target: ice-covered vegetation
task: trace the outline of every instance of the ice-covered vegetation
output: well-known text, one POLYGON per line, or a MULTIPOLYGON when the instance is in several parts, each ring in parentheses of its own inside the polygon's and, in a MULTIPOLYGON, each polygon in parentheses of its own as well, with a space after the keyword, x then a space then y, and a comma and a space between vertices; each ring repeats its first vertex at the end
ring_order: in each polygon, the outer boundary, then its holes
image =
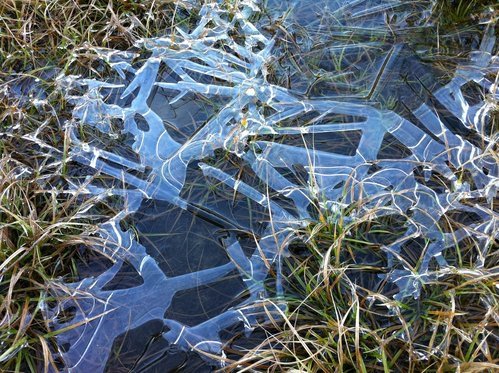
MULTIPOLYGON (((232 4, 209 2, 200 7, 197 25, 191 30, 179 28, 168 35, 139 42, 147 57, 140 63, 133 63, 141 55, 109 50, 95 50, 119 75, 113 82, 62 77, 61 84, 68 88, 68 99, 75 105, 73 122, 69 123, 71 136, 70 157, 118 180, 112 187, 87 184, 88 194, 124 197, 125 209, 100 227, 104 245, 92 248, 113 259, 114 265, 100 275, 67 285, 68 299, 51 311, 56 313, 71 307, 76 314, 69 322, 54 322, 56 330, 81 323, 82 325, 58 336, 59 342, 70 346, 62 354, 69 367, 83 369, 109 357, 112 341, 121 334, 153 319, 162 319, 168 331, 161 335, 170 343, 219 355, 223 350, 219 332, 242 321, 248 333, 275 307, 285 307, 282 280, 282 261, 297 229, 313 222, 312 205, 320 211, 336 211, 362 200, 362 208, 344 219, 356 220, 369 213, 374 218, 395 215, 404 219, 405 232, 394 241, 381 246, 387 257, 387 279, 398 287, 395 299, 420 296, 420 288, 434 276, 434 269, 450 268, 442 252, 471 236, 477 247, 476 269, 481 267, 497 231, 497 215, 490 209, 471 201, 482 198, 490 202, 496 196, 498 184, 498 162, 490 152, 495 145, 487 127, 491 105, 483 101, 468 103, 461 89, 470 83, 495 98, 495 82, 486 78, 499 67, 492 53, 496 41, 491 25, 478 48, 448 83, 432 92, 422 92, 447 110, 454 121, 447 124, 432 104, 419 98, 407 117, 389 109, 376 107, 358 92, 351 96, 338 92, 305 95, 270 81, 268 69, 276 55, 274 38, 261 32, 252 20, 260 10, 256 2, 245 1, 232 4), (161 200, 219 222, 228 232, 223 241, 230 261, 223 265, 168 278, 133 235, 119 226, 122 219, 138 210, 143 199, 161 200), (236 305, 198 325, 188 326, 164 316, 176 292, 212 283, 233 271, 238 271, 250 295, 236 305), (199 169, 207 180, 215 180, 262 207, 267 216, 259 233, 215 208, 213 200, 198 201, 182 196, 189 166, 199 169), (88 125, 109 136, 132 135, 131 149, 139 157, 123 156, 81 140, 79 127, 88 125), (140 286, 109 291, 106 286, 127 261, 144 280, 140 286), (209 162, 218 150, 234 157, 244 172, 254 172, 253 185, 209 162), (441 222, 451 212, 474 216, 473 222, 456 230, 444 231, 441 222), (410 266, 403 250, 419 239, 424 240, 419 266, 410 266), (243 251, 234 227, 254 235, 254 250, 248 257, 243 251), (194 111, 197 100, 211 100, 217 104, 200 121, 194 111), (270 304, 265 282, 270 270, 275 271, 275 290, 270 304), (317 149, 313 141, 306 146, 295 140, 315 138, 326 135, 326 149, 317 149), (174 138, 173 131, 186 131, 186 125, 193 125, 185 139, 174 138), (271 197, 274 193, 287 199, 287 207, 271 197), (380 155, 386 137, 393 138, 391 145, 380 155), (299 169, 306 174, 301 183, 295 180, 299 169), (342 136, 351 143, 346 146, 336 139, 342 136), (185 122, 188 115, 195 124, 185 122)), ((349 90, 369 84, 369 95, 387 85, 403 51, 403 45, 377 41, 358 44, 329 46, 332 56, 340 47, 347 65, 354 52, 357 57, 345 70, 362 67, 360 48, 381 62, 363 66, 370 70, 356 81, 346 83, 349 90)), ((392 12, 399 12, 395 27, 403 28, 410 14, 398 2, 378 4, 374 9, 355 2, 333 3, 329 20, 338 15, 336 28, 359 26, 386 31, 386 17, 392 12)), ((300 22, 322 34, 324 25, 300 22)), ((422 88, 421 82, 409 82, 422 88)))
MULTIPOLYGON (((320 259, 313 278, 318 284, 333 282, 338 270, 350 286, 351 304, 344 308, 360 307, 358 296, 351 296, 361 287, 370 301, 394 319, 384 326, 403 325, 394 331, 394 338, 410 340, 411 328, 401 314, 400 303, 425 298, 424 288, 459 270, 480 278, 494 274, 488 268, 498 234, 497 193, 499 182, 496 123, 492 118, 497 108, 497 73, 499 69, 493 13, 482 20, 480 38, 471 40, 473 51, 459 60, 449 79, 424 60, 431 55, 429 48, 411 43, 415 35, 434 31, 433 1, 298 1, 291 3, 244 1, 179 2, 175 9, 182 21, 159 37, 139 39, 132 51, 94 47, 90 49, 111 72, 100 79, 64 74, 56 82, 73 110, 71 119, 65 122, 65 153, 53 150, 55 159, 79 164, 87 179, 70 178, 70 193, 116 204, 115 213, 99 224, 95 233, 97 243, 81 249, 111 262, 107 267, 73 282, 58 280, 49 285, 58 302, 43 302, 43 314, 56 336, 58 355, 71 372, 103 371, 117 339, 156 320, 163 324, 159 337, 185 351, 199 351, 208 365, 224 366, 234 358, 226 358, 227 330, 241 325, 241 334, 248 336, 259 326, 289 324, 291 278, 298 270, 289 264, 300 244, 313 246, 320 259), (197 230, 213 232, 209 255, 218 257, 181 270, 165 270, 161 257, 186 256, 185 247, 165 240, 153 249, 148 235, 160 221, 172 222, 186 214, 200 221, 197 230), (227 288, 238 281, 232 301, 198 322, 189 322, 170 311, 180 294, 222 282, 227 288), (375 279, 341 269, 346 247, 337 246, 337 236, 369 249, 352 259, 357 264, 371 266, 375 279), (368 236, 355 237, 361 223, 384 221, 383 235, 374 237, 377 228, 366 228, 368 236), (456 251, 472 242, 469 264, 462 268, 454 261, 456 251), (127 285, 122 276, 125 267, 138 280, 127 285), (326 231, 325 248, 315 239, 326 231), (335 256, 337 265, 331 271, 330 258, 335 256)), ((497 324, 497 299, 488 295, 479 298, 497 324)), ((448 348, 442 344, 429 351, 415 347, 411 353, 423 360, 448 348)), ((143 370, 157 360, 153 354, 137 363, 143 370)), ((388 361, 381 347, 379 354, 385 371, 397 360, 388 361)), ((36 133, 30 137, 45 152, 52 148, 36 139, 36 133)), ((327 371, 331 366, 311 367, 305 363, 298 368, 327 371)), ((360 352, 358 324, 353 355, 360 352)), ((253 360, 259 354, 254 352, 234 365, 253 360)), ((277 348, 267 338, 261 349, 277 348)), ((357 355, 357 369, 367 369, 357 355)), ((204 299, 207 308, 218 301, 204 299)))

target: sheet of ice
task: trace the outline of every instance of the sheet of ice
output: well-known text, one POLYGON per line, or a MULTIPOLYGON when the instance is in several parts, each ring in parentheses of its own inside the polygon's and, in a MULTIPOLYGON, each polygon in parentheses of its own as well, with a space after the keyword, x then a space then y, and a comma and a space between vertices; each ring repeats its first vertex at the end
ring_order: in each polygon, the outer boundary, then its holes
MULTIPOLYGON (((470 235, 484 251, 497 231, 497 213, 467 202, 477 198, 495 199, 499 182, 498 163, 454 128, 463 127, 490 147, 497 139, 489 138, 486 129, 490 107, 486 102, 469 104, 460 90, 472 81, 497 98, 496 86, 486 78, 499 70, 498 58, 492 54, 496 42, 492 25, 468 63, 458 68, 454 80, 430 93, 431 101, 415 97, 411 117, 374 105, 375 98, 390 81, 390 72, 400 70, 405 57, 403 45, 381 37, 362 45, 327 45, 332 56, 342 51, 349 57, 366 49, 365 61, 346 58, 344 72, 351 77, 342 82, 331 83, 320 92, 310 87, 307 75, 293 77, 295 86, 285 87, 269 79, 268 69, 284 51, 268 31, 260 30, 256 15, 261 11, 256 1, 246 0, 237 3, 207 2, 200 7, 197 26, 191 30, 177 28, 171 35, 143 40, 138 44, 148 57, 138 64, 136 54, 101 49, 97 53, 118 72, 116 80, 105 82, 71 76, 61 77, 61 86, 67 87, 68 99, 75 105, 73 121, 69 125, 71 136, 70 158, 118 180, 114 187, 88 184, 86 192, 103 197, 122 196, 126 202, 122 211, 99 228, 103 244, 91 249, 113 259, 114 265, 99 275, 74 283, 53 284, 65 301, 45 310, 57 335, 61 355, 71 372, 101 371, 110 355, 113 341, 121 334, 154 319, 163 320, 166 329, 162 336, 168 343, 213 354, 223 354, 220 331, 243 321, 247 333, 279 308, 284 309, 280 262, 297 229, 312 222, 311 202, 319 199, 324 206, 344 206, 363 199, 365 212, 375 208, 377 216, 397 214, 407 216, 407 230, 396 242, 383 247, 392 270, 387 277, 400 288, 395 298, 419 297, 421 286, 432 276, 430 266, 434 259, 440 267, 448 266, 441 252, 470 235), (269 217, 260 232, 250 231, 255 237, 253 254, 245 253, 234 230, 228 229, 224 243, 229 263, 169 278, 131 232, 122 229, 120 222, 138 210, 144 200, 164 201, 233 228, 239 223, 230 216, 214 210, 211 204, 188 199, 183 192, 190 166, 198 169, 207 180, 214 180, 260 206, 269 217), (232 271, 238 272, 250 294, 237 305, 198 325, 188 326, 164 316, 177 292, 216 281, 232 271), (351 153, 321 149, 272 140, 279 136, 339 135, 358 134, 360 138, 351 153), (131 135, 131 149, 138 157, 127 157, 96 146, 80 137, 80 126, 94 128, 103 136, 131 135), (259 185, 251 185, 208 161, 221 151, 235 157, 255 173, 259 185), (447 213, 454 210, 477 214, 479 221, 453 233, 443 233, 438 221, 447 213), (109 291, 105 288, 126 262, 132 266, 144 281, 140 286, 109 291), (417 271, 407 265, 400 248, 419 236, 426 241, 423 260, 417 271), (379 156, 388 134, 406 149, 402 157, 379 156), (213 103, 203 120, 195 119, 193 113, 199 100, 213 103), (272 303, 265 281, 272 267, 277 273, 272 303), (450 182, 447 190, 431 187, 430 178, 436 174, 450 182), (293 213, 260 189, 265 189, 292 202, 293 213), (454 122, 451 126, 432 102, 447 109, 454 122), (299 183, 288 175, 298 175, 298 169, 305 171, 307 181, 299 183), (70 308, 75 315, 68 322, 56 317, 70 308), (459 180, 456 170, 469 173, 471 182, 459 180), (185 118, 192 114, 195 125, 187 131, 185 118), (176 133, 191 132, 180 141, 176 133), (415 175, 422 166, 424 178, 415 175), (357 75, 361 68, 367 69, 364 76, 357 75)), ((316 37, 330 33, 351 33, 357 26, 382 35, 409 27, 408 19, 424 28, 430 1, 409 5, 403 1, 337 1, 325 1, 324 15, 317 21, 298 17, 298 24, 316 37), (399 17, 390 25, 386 18, 395 14, 399 17)), ((309 2, 294 2, 290 12, 300 15, 309 2)), ((288 58, 274 76, 282 74, 292 62, 288 58)), ((304 49, 311 39, 301 40, 304 49)))

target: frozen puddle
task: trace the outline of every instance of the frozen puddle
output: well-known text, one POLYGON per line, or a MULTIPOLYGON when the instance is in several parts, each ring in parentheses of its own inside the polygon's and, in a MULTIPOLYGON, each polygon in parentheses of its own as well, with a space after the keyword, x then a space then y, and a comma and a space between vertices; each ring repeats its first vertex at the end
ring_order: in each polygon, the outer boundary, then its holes
POLYGON ((120 346, 131 351, 130 366, 140 371, 162 364, 161 368, 179 366, 191 355, 193 367, 221 366, 224 345, 232 329, 241 327, 249 338, 255 327, 286 311, 281 274, 281 260, 296 237, 295 232, 315 220, 317 206, 330 211, 340 211, 353 202, 365 200, 363 208, 379 217, 393 215, 405 217, 405 234, 383 247, 391 271, 387 278, 399 288, 395 298, 418 297, 422 284, 432 278, 431 268, 448 266, 442 251, 471 236, 485 255, 497 226, 497 214, 472 202, 478 199, 495 199, 499 182, 497 161, 483 153, 498 140, 489 138, 488 101, 467 99, 469 87, 489 96, 495 94, 494 82, 487 79, 499 69, 499 60, 492 55, 495 43, 492 26, 468 61, 457 67, 454 78, 442 84, 404 40, 409 31, 431 29, 427 21, 431 2, 340 0, 294 3, 282 9, 271 1, 264 10, 254 1, 187 4, 179 12, 199 14, 194 28, 180 27, 160 38, 141 40, 141 53, 104 50, 96 51, 117 73, 106 82, 69 76, 60 78, 74 107, 74 120, 68 124, 71 136, 70 158, 107 176, 108 182, 89 182, 84 190, 101 198, 121 200, 121 211, 99 227, 103 244, 90 249, 113 260, 108 267, 77 282, 53 285, 66 299, 46 312, 55 330, 63 331, 57 337, 60 355, 71 372, 99 372, 120 346), (443 231, 440 222, 448 213, 473 214, 473 222, 451 232, 443 231), (423 238, 422 262, 416 272, 407 266, 402 249, 423 238), (95 138, 81 137, 81 128, 94 131, 95 138), (123 339, 128 332, 135 336, 136 345, 123 339), (125 229, 130 220, 137 230, 125 229), (433 180, 445 180, 445 188, 433 180), (188 351, 202 352, 201 358, 188 351))

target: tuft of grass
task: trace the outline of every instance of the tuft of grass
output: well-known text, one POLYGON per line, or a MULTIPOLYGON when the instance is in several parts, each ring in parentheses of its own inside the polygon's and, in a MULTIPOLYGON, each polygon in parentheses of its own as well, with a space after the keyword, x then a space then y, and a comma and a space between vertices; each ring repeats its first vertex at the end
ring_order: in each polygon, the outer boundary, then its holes
MULTIPOLYGON (((319 223, 311 225, 301 233, 307 249, 305 255, 294 255, 287 262, 287 288, 289 309, 283 323, 273 322, 273 332, 262 343, 228 366, 228 371, 236 368, 240 371, 351 372, 402 372, 497 371, 499 367, 499 355, 496 348, 499 304, 499 295, 496 290, 499 265, 497 251, 491 250, 484 260, 484 266, 478 270, 474 265, 476 248, 473 242, 460 243, 455 250, 446 253, 447 260, 452 264, 452 268, 436 270, 433 274, 436 279, 425 284, 419 299, 406 298, 402 301, 393 300, 395 289, 382 278, 388 271, 385 256, 380 248, 382 242, 393 242, 403 231, 405 217, 373 218, 370 212, 349 223, 344 217, 359 211, 357 205, 337 212, 320 211, 319 223)), ((417 267, 419 258, 407 258, 417 267)))
POLYGON ((65 195, 56 187, 57 175, 48 178, 40 168, 36 169, 15 159, 3 149, 0 161, 0 340, 0 370, 4 372, 15 371, 40 371, 40 366, 47 366, 51 362, 49 330, 42 315, 43 305, 52 300, 47 285, 54 279, 63 276, 69 280, 76 277, 74 259, 78 247, 91 244, 90 232, 94 229, 86 214, 82 214, 92 202, 88 200, 82 203, 78 194, 65 195))
POLYGON ((75 54, 80 48, 92 46, 125 50, 132 46, 135 41, 142 37, 147 37, 160 34, 172 26, 171 16, 175 8, 175 2, 171 0, 145 0, 141 1, 131 0, 91 0, 87 1, 67 0, 3 0, 0 4, 0 64, 4 71, 10 69, 27 71, 52 65, 62 68, 74 60, 75 54))
POLYGON ((488 23, 488 20, 492 20, 491 24, 497 21, 499 14, 499 4, 493 0, 438 0, 433 3, 432 18, 435 29, 435 34, 426 35, 427 37, 423 39, 422 45, 425 51, 420 57, 424 60, 432 61, 436 67, 439 67, 441 72, 449 78, 452 73, 455 69, 457 61, 466 57, 472 49, 469 47, 476 43, 477 37, 484 29, 484 23, 488 23))
POLYGON ((463 26, 468 27, 479 22, 481 13, 491 11, 499 11, 499 5, 497 2, 489 0, 439 0, 435 2, 434 15, 439 26, 445 28, 457 30, 463 26))

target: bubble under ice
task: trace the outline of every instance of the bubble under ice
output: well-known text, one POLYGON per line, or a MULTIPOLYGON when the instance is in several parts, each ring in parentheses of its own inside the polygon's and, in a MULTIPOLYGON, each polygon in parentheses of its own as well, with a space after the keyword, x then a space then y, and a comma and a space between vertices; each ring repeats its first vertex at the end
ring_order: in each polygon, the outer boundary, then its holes
MULTIPOLYGON (((499 182, 499 168, 495 160, 449 125, 430 102, 422 98, 409 119, 393 111, 377 107, 360 94, 313 96, 269 82, 267 69, 281 49, 273 38, 259 29, 255 16, 261 11, 255 1, 244 1, 229 10, 223 3, 207 2, 200 7, 197 25, 191 31, 179 28, 172 35, 142 40, 139 47, 149 52, 141 65, 134 62, 139 55, 130 52, 95 50, 117 73, 119 78, 111 82, 62 76, 60 84, 77 90, 68 90, 68 99, 75 105, 73 122, 68 127, 71 135, 70 158, 116 179, 124 188, 90 184, 85 187, 88 193, 99 197, 120 196, 127 201, 123 210, 100 227, 99 234, 103 243, 91 249, 113 259, 113 265, 98 276, 86 278, 76 283, 54 284, 69 295, 48 313, 54 330, 62 332, 57 337, 60 354, 70 372, 103 371, 114 341, 118 336, 151 320, 162 320, 166 328, 161 337, 185 350, 193 349, 217 355, 223 354, 221 330, 242 322, 248 334, 271 313, 279 314, 285 307, 280 269, 282 256, 287 254, 286 248, 296 238, 295 231, 315 220, 310 211, 312 201, 320 199, 323 206, 330 209, 365 200, 364 211, 374 211, 376 217, 397 214, 410 217, 405 233, 393 243, 383 247, 392 270, 387 277, 400 289, 395 298, 419 297, 421 286, 431 277, 430 262, 435 259, 440 268, 448 266, 442 252, 471 235, 484 254, 497 232, 497 213, 466 201, 480 198, 495 199, 499 182), (232 228, 223 239, 229 263, 178 276, 168 277, 131 232, 122 229, 121 220, 139 210, 145 200, 165 201, 180 208, 221 222, 222 226, 248 230, 231 217, 212 211, 208 202, 191 201, 182 194, 188 171, 193 164, 207 179, 215 180, 259 205, 270 217, 260 232, 251 232, 256 236, 253 254, 247 255, 232 228), (189 326, 164 316, 177 292, 211 283, 237 270, 249 293, 240 303, 197 325, 189 326), (163 113, 151 108, 150 96, 159 91, 166 97, 168 107, 205 99, 219 103, 212 114, 182 142, 172 136, 166 125, 176 127, 175 117, 165 109, 163 113), (269 140, 269 136, 301 136, 361 133, 354 152, 348 155, 269 140), (293 202, 292 212, 268 193, 207 161, 219 150, 232 155, 251 168, 261 185, 293 202), (137 158, 121 155, 86 142, 80 137, 79 126, 93 127, 104 135, 128 134, 134 139, 131 147, 137 158), (442 232, 438 222, 448 211, 457 211, 478 214, 479 221, 450 233, 442 232), (406 242, 421 236, 427 241, 422 262, 416 272, 401 259, 401 248, 406 242), (140 286, 107 291, 107 286, 125 263, 130 264, 144 281, 140 286), (397 159, 379 157, 383 141, 389 133, 410 152, 397 159), (433 188, 415 175, 417 167, 423 167, 425 182, 436 172, 450 183, 448 190, 433 188), (274 293, 270 295, 265 281, 272 266, 277 276, 274 293), (287 174, 297 174, 298 167, 306 171, 308 183, 295 183, 287 174), (70 321, 58 319, 57 314, 69 308, 77 311, 70 321), (461 182, 455 170, 468 171, 473 182, 461 182)), ((491 107, 486 101, 468 104, 461 89, 472 81, 497 100, 495 85, 486 78, 499 70, 499 60, 492 54, 496 39, 491 27, 486 32, 479 49, 473 52, 468 62, 458 67, 452 80, 427 95, 447 110, 459 125, 492 147, 495 140, 487 136, 486 128, 491 107)), ((360 25, 386 31, 386 15, 396 11, 399 16, 396 26, 405 28, 406 2, 386 1, 369 8, 366 1, 337 1, 325 2, 341 27, 360 25)), ((365 83, 375 91, 397 67, 397 59, 403 52, 403 45, 395 43, 381 49, 379 61, 363 80, 352 82, 350 89, 365 83)))

